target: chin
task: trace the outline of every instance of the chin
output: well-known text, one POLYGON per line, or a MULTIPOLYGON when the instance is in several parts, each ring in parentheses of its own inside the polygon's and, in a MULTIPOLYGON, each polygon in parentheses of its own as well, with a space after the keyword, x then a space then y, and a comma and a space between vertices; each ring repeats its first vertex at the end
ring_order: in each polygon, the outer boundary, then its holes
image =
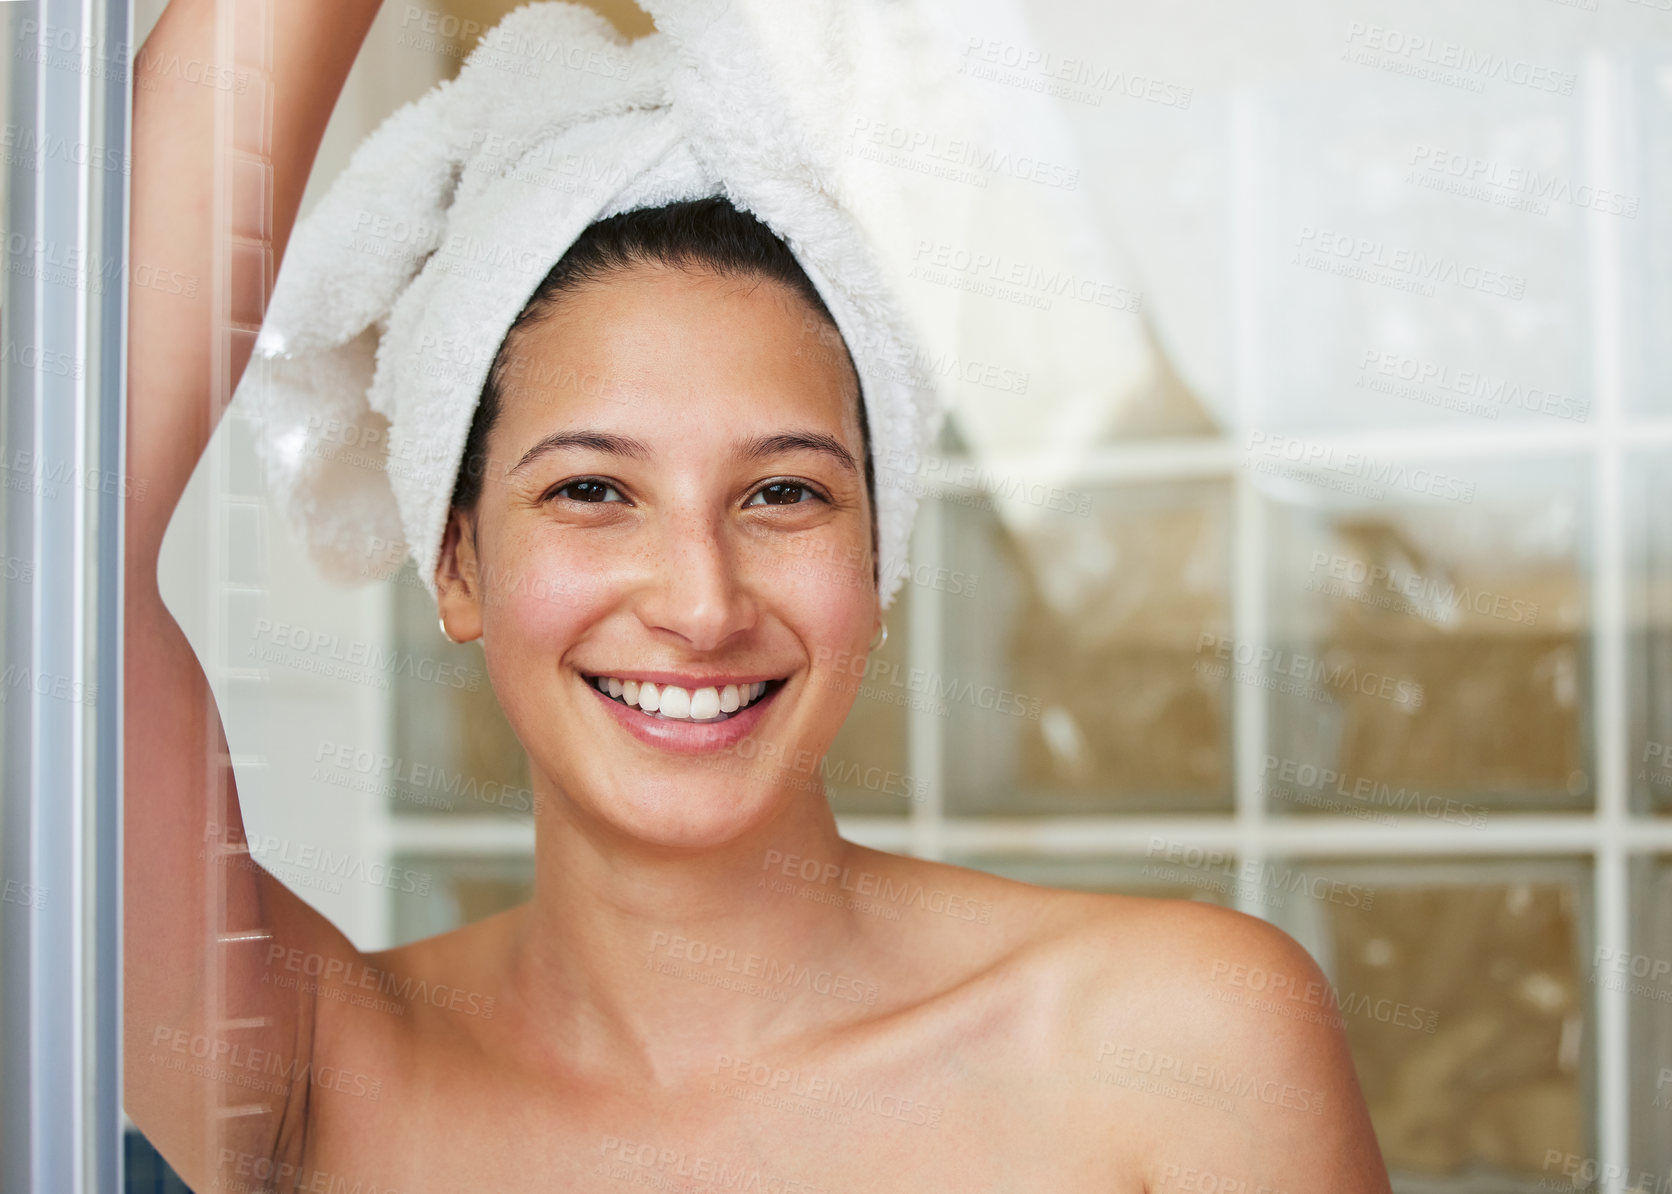
POLYGON ((746 773, 747 763, 730 756, 712 760, 686 760, 657 774, 636 774, 629 790, 605 776, 580 780, 587 795, 577 802, 578 811, 642 846, 680 851, 711 851, 724 849, 775 819, 790 800, 812 798, 810 793, 787 792, 773 787, 769 781, 746 773))

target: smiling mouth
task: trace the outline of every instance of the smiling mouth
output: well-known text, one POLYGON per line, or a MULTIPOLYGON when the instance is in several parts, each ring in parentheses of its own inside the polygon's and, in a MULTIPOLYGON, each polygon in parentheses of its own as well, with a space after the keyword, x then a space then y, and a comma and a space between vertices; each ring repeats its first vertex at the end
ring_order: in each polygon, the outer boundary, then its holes
POLYGON ((619 679, 608 676, 582 674, 585 681, 606 697, 630 708, 651 719, 702 725, 725 722, 740 713, 771 698, 788 680, 783 678, 740 685, 711 686, 696 689, 619 679))

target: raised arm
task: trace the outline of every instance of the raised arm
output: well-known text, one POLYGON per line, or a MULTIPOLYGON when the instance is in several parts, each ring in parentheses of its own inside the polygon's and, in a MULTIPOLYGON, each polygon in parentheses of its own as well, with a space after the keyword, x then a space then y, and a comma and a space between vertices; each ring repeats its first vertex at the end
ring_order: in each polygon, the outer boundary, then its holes
MULTIPOLYGON (((212 857, 217 842, 244 840, 219 713, 199 662, 158 593, 157 564, 164 531, 246 363, 240 355, 221 389, 213 381, 212 355, 227 333, 214 316, 216 103, 272 104, 270 228, 259 228, 248 205, 230 213, 243 232, 270 237, 275 273, 327 121, 380 0, 219 0, 226 16, 237 13, 244 48, 233 62, 216 53, 217 0, 173 0, 135 57, 131 191, 127 466, 133 482, 126 510, 124 954, 125 1108, 193 1188, 211 1187, 219 1148, 267 1159, 299 1149, 307 1105, 313 998, 261 981, 271 945, 337 954, 352 949, 342 934, 245 856, 212 857), (235 1059, 272 1055, 291 1078, 288 1097, 263 1092, 246 1079, 273 1077, 264 1064, 241 1074, 235 1059), (271 75, 242 58, 261 42, 271 8, 271 75), (219 924, 254 936, 243 944, 214 939, 219 924), (192 1071, 207 1061, 234 1075, 224 1082, 192 1071), (249 72, 242 92, 214 84, 249 72)), ((233 317, 258 322, 267 296, 253 279, 232 279, 232 293, 249 296, 233 317)))

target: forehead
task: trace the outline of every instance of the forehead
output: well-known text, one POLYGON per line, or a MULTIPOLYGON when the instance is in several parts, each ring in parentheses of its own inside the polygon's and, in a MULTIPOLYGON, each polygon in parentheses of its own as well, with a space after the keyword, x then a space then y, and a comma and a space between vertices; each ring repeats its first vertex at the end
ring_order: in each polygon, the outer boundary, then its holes
POLYGON ((521 327, 506 345, 500 378, 502 444, 511 451, 520 440, 568 423, 608 426, 672 444, 696 444, 785 423, 823 424, 857 451, 861 432, 858 383, 839 334, 800 294, 776 280, 644 264, 564 293, 537 319, 521 327))

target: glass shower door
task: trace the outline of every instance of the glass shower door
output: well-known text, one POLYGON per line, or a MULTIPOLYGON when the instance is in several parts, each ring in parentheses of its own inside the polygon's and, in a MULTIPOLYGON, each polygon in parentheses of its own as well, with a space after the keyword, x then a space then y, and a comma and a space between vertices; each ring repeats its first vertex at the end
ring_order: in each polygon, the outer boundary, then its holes
POLYGON ((118 0, 0 2, 0 117, 0 225, 5 267, 0 282, 0 819, 0 1189, 11 1191, 110 1191, 121 1187, 120 941, 121 551, 124 504, 133 489, 124 471, 130 6, 118 0))

